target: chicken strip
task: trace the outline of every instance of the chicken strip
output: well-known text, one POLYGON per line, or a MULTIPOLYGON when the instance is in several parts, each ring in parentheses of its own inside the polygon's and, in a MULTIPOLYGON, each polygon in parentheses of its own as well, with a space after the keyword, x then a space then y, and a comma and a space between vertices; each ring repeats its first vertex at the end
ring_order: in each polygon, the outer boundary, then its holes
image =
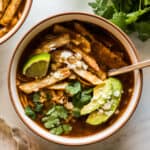
POLYGON ((0 0, 0 19, 2 17, 5 11, 6 7, 7 7, 10 0, 0 0))
POLYGON ((39 89, 52 85, 65 79, 70 76, 71 73, 68 68, 62 68, 48 76, 40 80, 29 82, 21 84, 19 87, 20 90, 27 94, 29 94, 33 92, 39 91, 39 89))
POLYGON ((91 45, 89 41, 83 36, 82 35, 75 32, 71 30, 60 25, 55 25, 53 28, 53 32, 56 33, 69 33, 71 36, 71 42, 76 45, 81 47, 83 51, 86 51, 84 52, 89 53, 91 50, 91 45))
POLYGON ((111 69, 114 68, 119 68, 127 65, 127 63, 121 58, 123 57, 118 56, 116 53, 111 51, 111 50, 104 46, 100 43, 95 42, 94 44, 93 42, 93 46, 95 51, 96 52, 98 57, 101 58, 100 61, 103 65, 104 64, 111 69))
POLYGON ((63 83, 58 83, 47 87, 48 89, 55 90, 65 90, 65 89, 68 84, 67 82, 61 82, 63 83))
POLYGON ((22 1, 23 0, 11 0, 11 1, 7 8, 6 9, 6 10, 0 21, 0 24, 4 26, 6 26, 10 23, 18 9, 22 1))
POLYGON ((80 33, 84 36, 89 38, 92 42, 96 40, 95 39, 93 35, 89 32, 88 32, 86 28, 84 28, 81 24, 76 22, 75 24, 74 22, 74 26, 77 32, 78 31, 80 33))
POLYGON ((74 24, 76 30, 81 33, 82 33, 82 35, 86 36, 91 40, 93 49, 91 50, 93 50, 97 53, 99 54, 97 56, 100 58, 100 62, 105 65, 109 67, 110 68, 118 68, 124 66, 126 66, 127 65, 125 61, 115 53, 113 52, 99 41, 96 40, 92 34, 89 34, 91 33, 87 31, 81 24, 77 23, 74 24))
MULTIPOLYGON (((81 33, 82 35, 88 37, 92 42, 96 41, 94 36, 89 32, 88 32, 86 28, 83 27, 85 26, 83 26, 79 23, 75 22, 74 25, 75 28, 77 32, 81 33)), ((101 40, 107 47, 111 48, 113 45, 114 44, 112 40, 111 40, 106 36, 101 35, 101 36, 97 38, 100 38, 100 42, 101 40)))
POLYGON ((70 44, 69 46, 68 44, 68 48, 70 48, 73 52, 78 53, 82 56, 83 60, 95 71, 96 71, 98 75, 99 75, 102 80, 106 79, 106 73, 101 69, 97 63, 94 58, 93 58, 87 54, 83 52, 83 51, 76 47, 70 44))
POLYGON ((55 49, 56 48, 62 47, 63 46, 69 43, 70 41, 70 35, 66 33, 64 34, 62 34, 50 40, 44 41, 44 43, 41 43, 40 47, 36 50, 35 49, 35 53, 48 52, 49 52, 55 49))
POLYGON ((96 76, 90 72, 86 70, 79 69, 73 68, 73 71, 79 76, 85 80, 93 84, 93 85, 97 85, 104 84, 104 82, 96 76))

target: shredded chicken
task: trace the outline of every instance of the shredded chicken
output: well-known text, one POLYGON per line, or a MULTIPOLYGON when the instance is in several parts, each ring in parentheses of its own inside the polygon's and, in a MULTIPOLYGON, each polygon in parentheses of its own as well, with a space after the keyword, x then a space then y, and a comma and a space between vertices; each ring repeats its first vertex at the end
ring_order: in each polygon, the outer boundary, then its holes
POLYGON ((104 84, 104 82, 95 75, 90 72, 86 70, 83 70, 74 68, 73 71, 79 76, 85 80, 93 84, 94 85, 104 84))
POLYGON ((70 41, 70 35, 66 33, 64 34, 62 34, 56 37, 51 39, 50 41, 49 38, 46 42, 45 40, 44 43, 41 43, 40 47, 34 51, 36 52, 34 53, 49 52, 55 49, 63 46, 69 43, 70 41))
POLYGON ((39 89, 49 86, 65 79, 69 77, 71 73, 68 68, 63 68, 61 69, 60 69, 52 74, 40 80, 38 80, 30 82, 24 83, 19 86, 19 89, 27 94, 29 94, 36 91, 39 91, 39 89))
POLYGON ((93 69, 94 69, 94 71, 98 72, 99 75, 102 80, 106 79, 106 73, 101 69, 97 63, 94 58, 93 58, 87 54, 83 52, 83 51, 76 47, 70 44, 69 46, 68 44, 68 48, 71 48, 69 49, 76 53, 79 53, 82 57, 85 62, 93 69))
POLYGON ((110 68, 118 68, 124 66, 128 65, 127 64, 122 58, 122 57, 119 56, 115 53, 111 51, 109 50, 111 49, 109 49, 101 44, 102 43, 95 42, 94 44, 93 42, 93 46, 95 50, 95 53, 96 51, 98 57, 101 58, 100 61, 103 65, 104 64, 110 68))
POLYGON ((65 90, 65 89, 68 84, 67 82, 60 82, 62 83, 58 83, 47 87, 48 89, 57 90, 65 90))
POLYGON ((72 38, 71 37, 71 42, 76 45, 81 47, 83 51, 85 51, 87 53, 91 52, 91 45, 89 41, 83 36, 82 35, 75 32, 71 30, 60 25, 55 25, 53 29, 53 32, 56 33, 69 33, 72 38))

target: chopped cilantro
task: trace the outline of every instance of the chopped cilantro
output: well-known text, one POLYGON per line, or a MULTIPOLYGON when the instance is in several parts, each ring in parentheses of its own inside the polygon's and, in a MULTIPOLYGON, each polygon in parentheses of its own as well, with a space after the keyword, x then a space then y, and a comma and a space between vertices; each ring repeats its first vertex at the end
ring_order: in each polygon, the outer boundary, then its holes
POLYGON ((35 92, 33 95, 33 102, 40 102, 40 93, 39 92, 35 92))
POLYGON ((50 130, 51 133, 57 135, 61 135, 63 133, 63 129, 62 126, 57 126, 59 127, 56 127, 50 130))
POLYGON ((31 119, 35 120, 36 119, 36 115, 32 108, 30 106, 26 106, 28 107, 25 107, 25 114, 31 118, 31 119))
POLYGON ((80 82, 76 81, 78 82, 70 82, 68 86, 66 88, 66 93, 67 93, 71 96, 73 96, 81 91, 81 86, 80 82))
POLYGON ((68 124, 63 124, 62 126, 64 134, 68 134, 72 129, 72 128, 73 127, 68 124))

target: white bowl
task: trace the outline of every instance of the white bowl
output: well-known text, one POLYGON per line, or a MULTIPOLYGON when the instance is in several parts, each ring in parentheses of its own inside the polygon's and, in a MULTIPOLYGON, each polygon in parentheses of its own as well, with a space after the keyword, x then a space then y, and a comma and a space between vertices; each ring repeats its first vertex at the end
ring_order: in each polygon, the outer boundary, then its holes
POLYGON ((103 18, 93 15, 84 13, 76 12, 71 12, 69 13, 59 14, 48 18, 42 21, 32 28, 22 39, 15 50, 12 58, 10 63, 8 75, 8 84, 9 92, 11 99, 12 102, 17 113, 24 123, 34 132, 47 140, 66 145, 83 145, 93 143, 97 141, 100 141, 108 137, 114 133, 124 125, 134 112, 137 105, 138 104, 142 89, 142 72, 139 70, 134 71, 134 87, 133 94, 129 103, 127 107, 121 116, 110 126, 104 130, 97 133, 96 134, 85 137, 80 137, 80 138, 57 136, 50 133, 45 130, 39 126, 33 121, 28 117, 25 115, 24 110, 20 102, 16 86, 16 73, 19 60, 25 48, 34 37, 40 32, 52 25, 56 23, 64 22, 65 21, 78 20, 87 22, 92 23, 103 28, 110 33, 117 39, 120 41, 125 48, 127 52, 130 57, 132 63, 134 63, 138 62, 137 50, 136 49, 131 41, 126 34, 122 32, 119 28, 115 26, 111 23, 103 18))

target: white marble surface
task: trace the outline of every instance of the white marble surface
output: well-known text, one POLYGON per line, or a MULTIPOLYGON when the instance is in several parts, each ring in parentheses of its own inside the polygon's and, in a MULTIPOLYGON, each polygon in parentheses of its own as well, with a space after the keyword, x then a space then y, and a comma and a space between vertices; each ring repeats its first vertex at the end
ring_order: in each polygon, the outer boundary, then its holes
MULTIPOLYGON (((80 11, 87 12, 91 13, 92 12, 90 8, 87 3, 91 0, 32 0, 34 1, 29 15, 27 19, 23 25, 17 33, 3 45, 0 45, 0 118, 4 118, 10 125, 16 127, 16 126, 20 128, 26 132, 33 135, 37 140, 40 145, 40 150, 64 150, 69 149, 76 150, 74 149, 85 150, 91 149, 96 150, 100 149, 105 150, 149 150, 150 144, 149 140, 150 138, 150 91, 149 87, 150 83, 150 68, 144 69, 144 78, 143 91, 140 102, 134 114, 125 126, 114 135, 102 142, 91 145, 79 147, 73 147, 73 148, 55 144, 44 140, 31 132, 22 122, 17 115, 14 110, 9 98, 7 84, 7 74, 10 61, 14 50, 17 44, 21 38, 30 28, 41 20, 47 17, 57 13, 71 11, 80 11)), ((135 35, 130 36, 138 49, 140 54, 141 60, 150 59, 150 40, 143 43, 136 38, 135 39, 135 35)))

